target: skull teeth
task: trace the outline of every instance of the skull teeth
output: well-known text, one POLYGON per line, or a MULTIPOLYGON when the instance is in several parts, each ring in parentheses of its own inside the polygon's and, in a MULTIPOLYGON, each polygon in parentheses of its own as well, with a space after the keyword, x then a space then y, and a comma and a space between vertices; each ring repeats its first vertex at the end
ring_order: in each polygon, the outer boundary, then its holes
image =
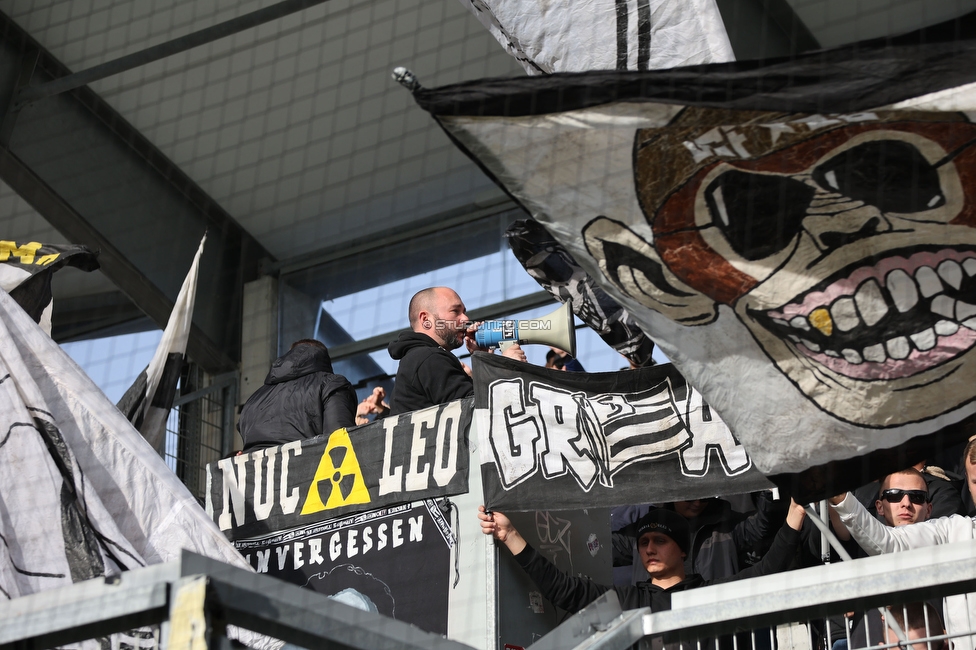
POLYGON ((961 327, 976 331, 976 278, 976 257, 970 257, 962 261, 944 260, 937 264, 920 266, 911 273, 898 267, 886 274, 881 285, 874 277, 866 279, 849 295, 837 298, 831 304, 813 309, 808 315, 771 317, 773 321, 794 344, 813 352, 842 358, 852 365, 907 359, 914 350, 925 352, 937 347, 940 337, 954 336, 961 327), (890 332, 885 339, 863 347, 846 345, 841 349, 839 342, 864 338, 863 330, 882 323, 877 335, 890 332), (919 320, 918 331, 892 335, 891 330, 906 329, 919 320), (960 292, 969 299, 963 300, 947 295, 947 291, 960 292), (831 345, 830 340, 836 335, 841 335, 838 343, 831 345), (962 286, 970 281, 967 290, 962 286), (938 318, 934 324, 931 315, 938 318), (858 327, 862 333, 853 332, 858 327))

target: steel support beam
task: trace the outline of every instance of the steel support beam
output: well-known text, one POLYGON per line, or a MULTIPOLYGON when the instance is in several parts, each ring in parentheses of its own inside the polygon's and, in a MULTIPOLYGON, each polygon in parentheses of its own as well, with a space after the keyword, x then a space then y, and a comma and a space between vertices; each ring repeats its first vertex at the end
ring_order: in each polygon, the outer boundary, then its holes
MULTIPOLYGON (((0 147, 0 177, 63 235, 72 242, 83 243, 98 251, 102 272, 112 280, 114 284, 159 325, 163 327, 168 319, 174 303, 111 243, 109 239, 91 225, 37 176, 21 161, 7 149, 0 147)), ((226 368, 234 366, 234 361, 193 323, 188 348, 189 356, 205 366, 226 368)))
POLYGON ((12 187, 69 240, 99 250, 103 273, 159 327, 164 327, 202 234, 210 232, 201 267, 196 306, 188 349, 189 356, 211 373, 235 369, 240 357, 241 306, 244 282, 257 277, 259 265, 273 261, 272 256, 202 189, 93 91, 86 87, 34 102, 17 112, 11 99, 29 75, 35 80, 63 78, 71 72, 10 19, 0 13, 0 106, 7 109, 0 117, 0 179, 12 187))
POLYGON ((119 631, 160 622, 166 618, 169 600, 169 581, 179 579, 179 566, 167 564, 127 572, 111 579, 93 579, 51 591, 37 593, 5 601, 0 606, 0 649, 32 647, 43 648, 59 646, 119 631))
POLYGON ((278 3, 188 34, 183 36, 59 78, 39 85, 25 87, 19 90, 14 101, 15 109, 19 109, 28 103, 81 87, 90 83, 223 38, 322 3, 328 0, 285 0, 278 3))

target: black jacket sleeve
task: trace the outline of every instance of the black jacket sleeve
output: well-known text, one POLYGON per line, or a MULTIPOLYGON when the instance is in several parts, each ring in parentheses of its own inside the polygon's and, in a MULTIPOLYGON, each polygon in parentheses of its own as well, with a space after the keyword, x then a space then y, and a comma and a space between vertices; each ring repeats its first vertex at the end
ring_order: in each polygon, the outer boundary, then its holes
POLYGON ((586 578, 569 576, 536 551, 530 544, 523 551, 514 557, 516 562, 521 566, 546 598, 556 606, 573 613, 577 612, 612 588, 597 584, 586 578))
POLYGON ((933 519, 954 514, 965 514, 966 510, 961 497, 960 483, 955 485, 950 481, 925 474, 925 478, 932 507, 929 519, 933 519))
POLYGON ((774 533, 785 520, 789 504, 788 500, 773 501, 771 493, 767 491, 759 496, 756 512, 747 517, 737 524, 733 530, 733 538, 736 548, 740 551, 752 548, 760 544, 774 533))
POLYGON ((323 393, 323 433, 327 434, 341 428, 350 428, 355 426, 355 415, 357 407, 357 396, 349 381, 344 380, 333 391, 323 393))
POLYGON ((717 584, 777 573, 787 570, 790 566, 795 556, 800 538, 799 532, 784 524, 777 534, 769 550, 760 562, 744 569, 735 575, 710 581, 706 584, 717 584))

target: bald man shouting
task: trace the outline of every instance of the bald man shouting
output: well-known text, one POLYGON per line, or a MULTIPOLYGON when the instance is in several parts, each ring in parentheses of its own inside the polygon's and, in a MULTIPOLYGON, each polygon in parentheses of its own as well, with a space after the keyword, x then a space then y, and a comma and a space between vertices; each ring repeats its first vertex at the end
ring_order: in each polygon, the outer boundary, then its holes
MULTIPOLYGON (((479 349, 474 339, 475 328, 469 320, 463 302, 456 292, 446 287, 432 287, 421 291, 414 295, 409 304, 409 317, 411 332, 403 333, 387 347, 391 357, 399 362, 391 405, 391 414, 395 415, 444 403, 473 395, 473 386, 470 370, 451 352, 465 344, 470 353, 479 349)), ((504 351, 503 356, 525 362, 525 354, 517 344, 504 351)))

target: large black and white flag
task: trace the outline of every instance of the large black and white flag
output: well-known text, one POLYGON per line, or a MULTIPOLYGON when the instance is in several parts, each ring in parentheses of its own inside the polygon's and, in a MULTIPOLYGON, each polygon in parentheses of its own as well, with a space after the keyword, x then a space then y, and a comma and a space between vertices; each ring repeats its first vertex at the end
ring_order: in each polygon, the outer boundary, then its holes
POLYGON ((754 468, 749 456, 721 420, 670 364, 611 373, 570 373, 524 364, 495 355, 474 355, 475 407, 486 506, 501 510, 563 510, 694 499, 769 489, 772 484, 754 468))
POLYGON ((50 335, 52 328, 53 299, 52 294, 52 275, 58 270, 66 266, 71 266, 87 272, 98 270, 97 254, 82 245, 53 245, 36 242, 17 243, 13 241, 0 241, 0 288, 9 293, 20 306, 50 335))
POLYGON ((0 505, 0 595, 13 598, 146 565, 177 559, 184 548, 240 567, 248 566, 171 470, 83 371, 26 315, 6 293, 0 292, 0 505))
POLYGON ((177 298, 168 322, 156 351, 147 368, 143 370, 117 404, 119 409, 159 453, 163 453, 165 441, 166 422, 174 401, 191 327, 200 262, 206 239, 204 234, 177 298))
POLYGON ((630 313, 745 446, 758 469, 770 476, 805 472, 804 487, 825 492, 864 479, 831 463, 855 460, 878 476, 912 461, 892 449, 916 456, 936 432, 950 445, 946 428, 976 413, 976 104, 976 39, 954 36, 975 33, 973 16, 904 37, 857 44, 767 63, 745 62, 646 72, 598 72, 483 81, 415 92, 415 97, 470 156, 560 242, 589 274, 630 313))
POLYGON ((515 57, 530 75, 591 70, 641 70, 730 61, 734 56, 716 0, 461 0, 511 55, 515 57))

